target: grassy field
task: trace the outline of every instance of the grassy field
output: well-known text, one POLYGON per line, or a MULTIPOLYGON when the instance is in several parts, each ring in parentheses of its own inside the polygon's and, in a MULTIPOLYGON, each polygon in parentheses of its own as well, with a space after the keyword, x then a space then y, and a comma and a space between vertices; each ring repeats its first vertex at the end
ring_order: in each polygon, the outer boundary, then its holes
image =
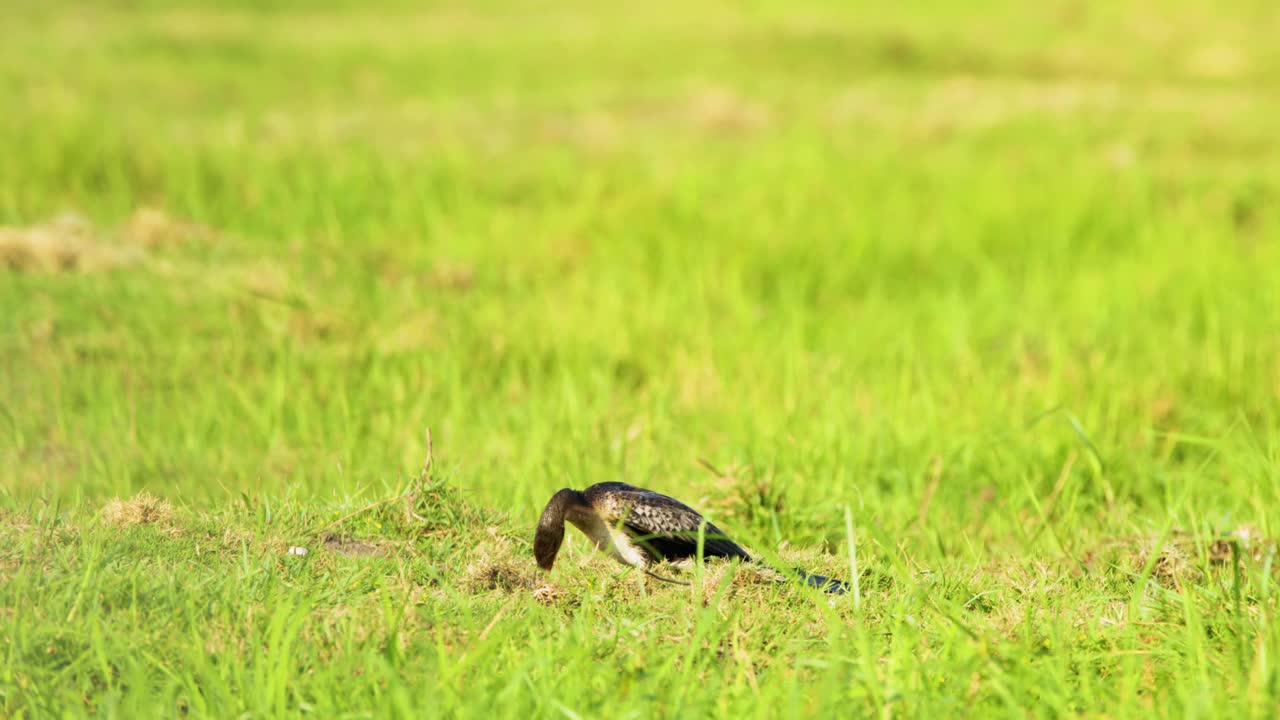
POLYGON ((9 0, 0 5, 0 627, 0 717, 958 717, 1274 717, 1280 710, 1276 545, 1280 530, 1280 9, 1273 0, 848 4, 840 2, 587 3, 51 3, 9 0), (835 598, 716 561, 684 573, 688 588, 657 583, 598 556, 576 532, 552 574, 538 573, 529 548, 538 511, 556 489, 619 479, 681 497, 764 557, 855 581, 859 593, 835 598))

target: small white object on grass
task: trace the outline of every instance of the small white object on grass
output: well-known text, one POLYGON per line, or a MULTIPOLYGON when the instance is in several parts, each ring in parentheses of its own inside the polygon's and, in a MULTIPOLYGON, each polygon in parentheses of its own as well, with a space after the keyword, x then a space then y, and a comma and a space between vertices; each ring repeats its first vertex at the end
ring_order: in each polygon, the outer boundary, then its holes
POLYGON ((288 554, 292 555, 303 556, 307 555, 308 553, 307 549, 302 547, 297 547, 295 546, 288 549, 288 554))

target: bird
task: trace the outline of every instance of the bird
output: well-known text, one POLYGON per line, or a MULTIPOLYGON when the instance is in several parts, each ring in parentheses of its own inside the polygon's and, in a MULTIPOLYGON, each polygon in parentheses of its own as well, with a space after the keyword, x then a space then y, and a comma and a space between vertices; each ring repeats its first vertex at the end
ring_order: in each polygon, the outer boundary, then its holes
MULTIPOLYGON (((652 573, 648 568, 657 561, 687 561, 697 555, 701 528, 703 557, 722 557, 763 565, 726 534, 691 507, 667 495, 621 482, 601 482, 579 491, 566 487, 555 493, 547 503, 538 521, 533 547, 536 563, 545 571, 551 571, 564 538, 566 521, 578 528, 601 550, 609 553, 621 563, 638 568, 655 578, 669 582, 679 582, 652 573)), ((848 587, 844 582, 795 570, 806 584, 834 593, 844 594, 848 587)))

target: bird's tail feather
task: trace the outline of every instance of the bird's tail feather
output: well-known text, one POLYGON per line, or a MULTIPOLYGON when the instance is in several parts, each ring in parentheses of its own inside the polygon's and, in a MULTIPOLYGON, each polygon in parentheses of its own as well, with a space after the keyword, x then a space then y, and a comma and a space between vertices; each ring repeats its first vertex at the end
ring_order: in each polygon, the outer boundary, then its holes
POLYGON ((796 567, 795 571, 803 582, 809 586, 821 589, 829 593, 838 594, 844 594, 848 592, 848 585, 843 581, 825 576, 808 573, 796 567))
MULTIPOLYGON (((833 594, 845 594, 850 590, 847 583, 841 580, 820 575, 812 574, 800 568, 793 568, 792 573, 802 582, 811 587, 817 588, 833 594)), ((763 563, 759 563, 765 567, 770 567, 763 563)), ((779 572, 774 568, 769 568, 775 572, 779 572)), ((787 580, 778 580, 782 583, 787 580)), ((785 575, 787 573, 779 573, 785 575)))

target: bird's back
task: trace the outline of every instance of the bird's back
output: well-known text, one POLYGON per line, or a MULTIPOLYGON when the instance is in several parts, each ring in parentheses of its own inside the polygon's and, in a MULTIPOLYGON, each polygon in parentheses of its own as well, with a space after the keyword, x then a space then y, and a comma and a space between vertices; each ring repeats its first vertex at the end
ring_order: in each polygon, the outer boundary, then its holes
POLYGON ((620 522, 637 537, 637 541, 665 559, 678 559, 690 557, 696 554, 700 526, 703 538, 703 554, 707 556, 735 557, 750 561, 750 556, 721 530, 704 519, 696 510, 669 496, 620 482, 605 482, 590 486, 582 492, 590 505, 607 523, 614 524, 620 522))

